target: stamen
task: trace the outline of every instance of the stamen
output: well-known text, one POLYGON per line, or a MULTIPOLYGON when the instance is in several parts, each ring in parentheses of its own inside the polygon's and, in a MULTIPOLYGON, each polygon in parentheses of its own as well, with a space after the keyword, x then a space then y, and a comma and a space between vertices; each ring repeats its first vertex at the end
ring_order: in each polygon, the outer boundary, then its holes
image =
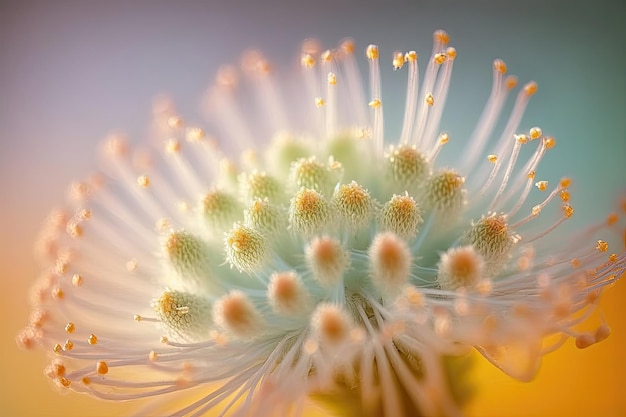
POLYGON ((377 45, 369 45, 366 50, 366 55, 369 61, 370 87, 370 95, 372 99, 369 106, 373 109, 373 139, 375 152, 380 154, 382 150, 384 138, 383 110, 381 100, 381 80, 379 66, 379 53, 377 45))

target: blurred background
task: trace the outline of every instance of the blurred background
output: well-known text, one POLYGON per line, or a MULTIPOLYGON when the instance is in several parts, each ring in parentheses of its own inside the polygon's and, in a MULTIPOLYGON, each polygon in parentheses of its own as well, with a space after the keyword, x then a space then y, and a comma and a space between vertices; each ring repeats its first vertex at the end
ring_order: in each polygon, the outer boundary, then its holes
MULTIPOLYGON (((112 130, 126 131, 134 142, 140 142, 150 118, 152 97, 167 92, 186 119, 201 122, 200 98, 220 64, 236 62, 241 52, 253 46, 262 49, 288 73, 296 67, 300 41, 315 36, 328 48, 350 35, 361 50, 371 43, 378 43, 383 59, 383 98, 402 93, 406 77, 391 72, 391 53, 413 49, 424 56, 430 53, 433 30, 445 28, 458 52, 443 128, 462 137, 471 131, 491 87, 491 61, 499 56, 523 82, 533 78, 540 85, 521 126, 525 128, 538 125, 557 138, 557 147, 544 164, 546 175, 571 174, 575 182, 573 203, 577 211, 571 223, 583 224, 593 218, 603 219, 626 188, 626 24, 625 1, 448 1, 444 0, 336 1, 156 1, 4 1, 0 3, 0 258, 2 286, 1 320, 0 415, 20 417, 53 416, 109 416, 121 414, 129 405, 104 403, 71 393, 59 394, 43 375, 45 353, 18 351, 13 338, 28 319, 28 290, 38 273, 31 250, 39 226, 50 209, 63 203, 67 183, 94 170, 97 143, 112 130)), ((625 384, 626 321, 623 306, 626 299, 626 282, 621 282, 606 293, 601 306, 614 334, 606 341, 581 352, 572 343, 545 358, 539 377, 529 385, 516 382, 479 360, 475 375, 480 392, 468 409, 469 416, 626 416, 626 401, 622 391, 625 384)))

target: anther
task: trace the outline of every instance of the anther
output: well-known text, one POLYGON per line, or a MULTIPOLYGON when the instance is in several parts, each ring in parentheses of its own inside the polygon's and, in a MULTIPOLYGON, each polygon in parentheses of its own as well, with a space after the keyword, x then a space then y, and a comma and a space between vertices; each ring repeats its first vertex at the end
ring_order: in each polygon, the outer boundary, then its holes
POLYGON ((104 361, 98 361, 96 365, 96 373, 99 375, 104 375, 108 373, 108 366, 106 362, 104 361))
POLYGON ((507 68, 506 64, 503 60, 497 59, 495 59, 493 65, 494 69, 502 74, 504 74, 507 72, 507 68))
POLYGON ((536 83, 533 81, 532 81, 528 83, 523 87, 524 92, 529 96, 531 96, 536 93, 538 87, 536 83))
POLYGON ((145 175, 142 175, 137 178, 137 183, 140 187, 144 188, 148 188, 150 185, 150 181, 149 177, 145 175))
POLYGON ((65 331, 69 334, 73 333, 75 330, 75 324, 71 322, 68 322, 65 327, 65 331))
POLYGON ((446 61, 447 57, 445 53, 438 53, 436 54, 435 54, 433 59, 436 64, 440 65, 444 63, 446 61))
POLYGON ((535 140, 541 137, 543 133, 542 134, 542 129, 539 127, 534 127, 530 129, 529 133, 531 140, 535 140))
POLYGON ((600 251, 601 252, 607 252, 609 248, 609 246, 607 242, 603 240, 598 240, 596 246, 596 250, 600 251))
POLYGON ((428 93, 425 97, 425 101, 427 105, 432 107, 433 106, 435 101, 434 97, 432 93, 428 93))
POLYGON ((380 99, 376 98, 372 100, 367 104, 372 108, 379 108, 381 105, 382 104, 380 99))
POLYGON ((378 59, 379 57, 379 53, 378 46, 374 45, 369 45, 366 50, 366 57, 371 60, 378 59))
POLYGON ((405 55, 400 52, 396 52, 393 57, 392 63, 393 65, 393 69, 396 70, 402 68, 405 62, 405 55))
POLYGON ((92 333, 88 336, 87 340, 90 345, 95 345, 96 343, 97 345, 98 339, 96 335, 92 333))
POLYGON ((535 182, 535 186, 541 191, 545 191, 547 189, 548 185, 548 181, 543 180, 545 181, 540 181, 536 183, 535 182))

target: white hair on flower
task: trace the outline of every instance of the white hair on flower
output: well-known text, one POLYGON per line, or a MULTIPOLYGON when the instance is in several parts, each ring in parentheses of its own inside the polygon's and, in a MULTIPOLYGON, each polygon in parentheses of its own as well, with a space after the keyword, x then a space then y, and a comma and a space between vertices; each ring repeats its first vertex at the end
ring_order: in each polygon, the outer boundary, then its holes
POLYGON ((598 240, 597 232, 624 227, 617 214, 573 237, 559 228, 572 214, 568 177, 553 186, 535 177, 540 162, 556 141, 536 126, 520 134, 520 120, 537 85, 531 81, 522 87, 497 141, 490 142, 509 93, 518 83, 500 59, 493 63, 493 87, 477 126, 468 140, 454 138, 439 127, 457 54, 445 32, 437 30, 420 85, 417 52, 393 53, 394 70, 407 67, 406 105, 399 138, 392 143, 385 136, 378 46, 368 45, 369 95, 363 94, 353 41, 344 41, 337 49, 322 51, 316 41, 306 41, 301 49, 302 78, 285 101, 285 82, 272 76, 273 69, 257 50, 244 54, 240 70, 225 66, 207 95, 207 110, 219 141, 198 127, 188 127, 167 100, 156 101, 149 147, 158 147, 158 153, 131 152, 124 138, 115 135, 104 142, 104 172, 72 185, 68 208, 51 213, 37 246, 47 265, 33 293, 33 314, 17 341, 24 347, 41 345, 56 356, 44 373, 61 386, 113 401, 160 397, 138 413, 199 416, 214 408, 221 415, 300 415, 306 397, 338 407, 346 403, 344 414, 380 416, 461 415, 465 369, 457 363, 472 346, 507 374, 528 381, 536 372, 542 356, 572 338, 581 349, 608 337, 609 329, 603 321, 597 329, 581 328, 596 308, 601 291, 626 271, 626 253, 611 253, 606 240, 598 240), (458 146, 458 161, 447 168, 437 164, 443 146, 458 146))

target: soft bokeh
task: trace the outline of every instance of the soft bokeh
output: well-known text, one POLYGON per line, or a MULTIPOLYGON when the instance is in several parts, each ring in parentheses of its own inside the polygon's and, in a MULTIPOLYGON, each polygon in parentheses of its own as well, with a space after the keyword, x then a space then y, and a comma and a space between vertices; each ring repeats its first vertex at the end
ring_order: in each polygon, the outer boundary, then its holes
MULTIPOLYGON (((45 362, 43 352, 21 352, 15 346, 14 335, 28 320, 28 290, 38 273, 31 250, 38 227, 50 208, 62 203, 67 183, 94 170, 97 142, 113 129, 121 129, 138 143, 149 120, 151 100, 156 93, 170 93, 184 116, 200 122, 199 98, 220 64, 235 62, 243 49, 261 47, 285 71, 295 71, 299 40, 314 36, 330 48, 347 35, 353 37, 361 48, 374 41, 390 61, 384 72, 383 98, 401 93, 406 78, 391 71, 391 54, 396 50, 415 49, 424 56, 430 52, 432 30, 446 28, 459 53, 443 124, 455 140, 470 132, 490 89, 491 61, 499 56, 522 81, 533 79, 540 85, 521 126, 538 125, 557 137, 557 147, 542 166, 544 176, 554 181, 567 172, 574 177, 573 202, 577 211, 572 223, 583 224, 594 216, 603 217, 620 193, 626 192, 626 79, 623 68, 626 63, 626 4, 622 1, 520 1, 350 1, 337 4, 333 1, 290 2, 220 1, 205 2, 169 1, 58 1, 14 1, 0 3, 0 229, 3 290, 0 304, 3 365, 1 369, 0 416, 108 416, 121 414, 129 405, 103 403, 73 394, 60 395, 41 373, 45 362)), ((625 416, 626 400, 621 391, 625 384, 626 323, 623 304, 626 299, 626 281, 609 290, 601 305, 614 333, 607 341, 580 352, 569 342, 565 348, 546 357, 539 379, 529 384, 516 383, 482 361, 477 361, 476 377, 481 391, 468 410, 471 416, 625 416)))

